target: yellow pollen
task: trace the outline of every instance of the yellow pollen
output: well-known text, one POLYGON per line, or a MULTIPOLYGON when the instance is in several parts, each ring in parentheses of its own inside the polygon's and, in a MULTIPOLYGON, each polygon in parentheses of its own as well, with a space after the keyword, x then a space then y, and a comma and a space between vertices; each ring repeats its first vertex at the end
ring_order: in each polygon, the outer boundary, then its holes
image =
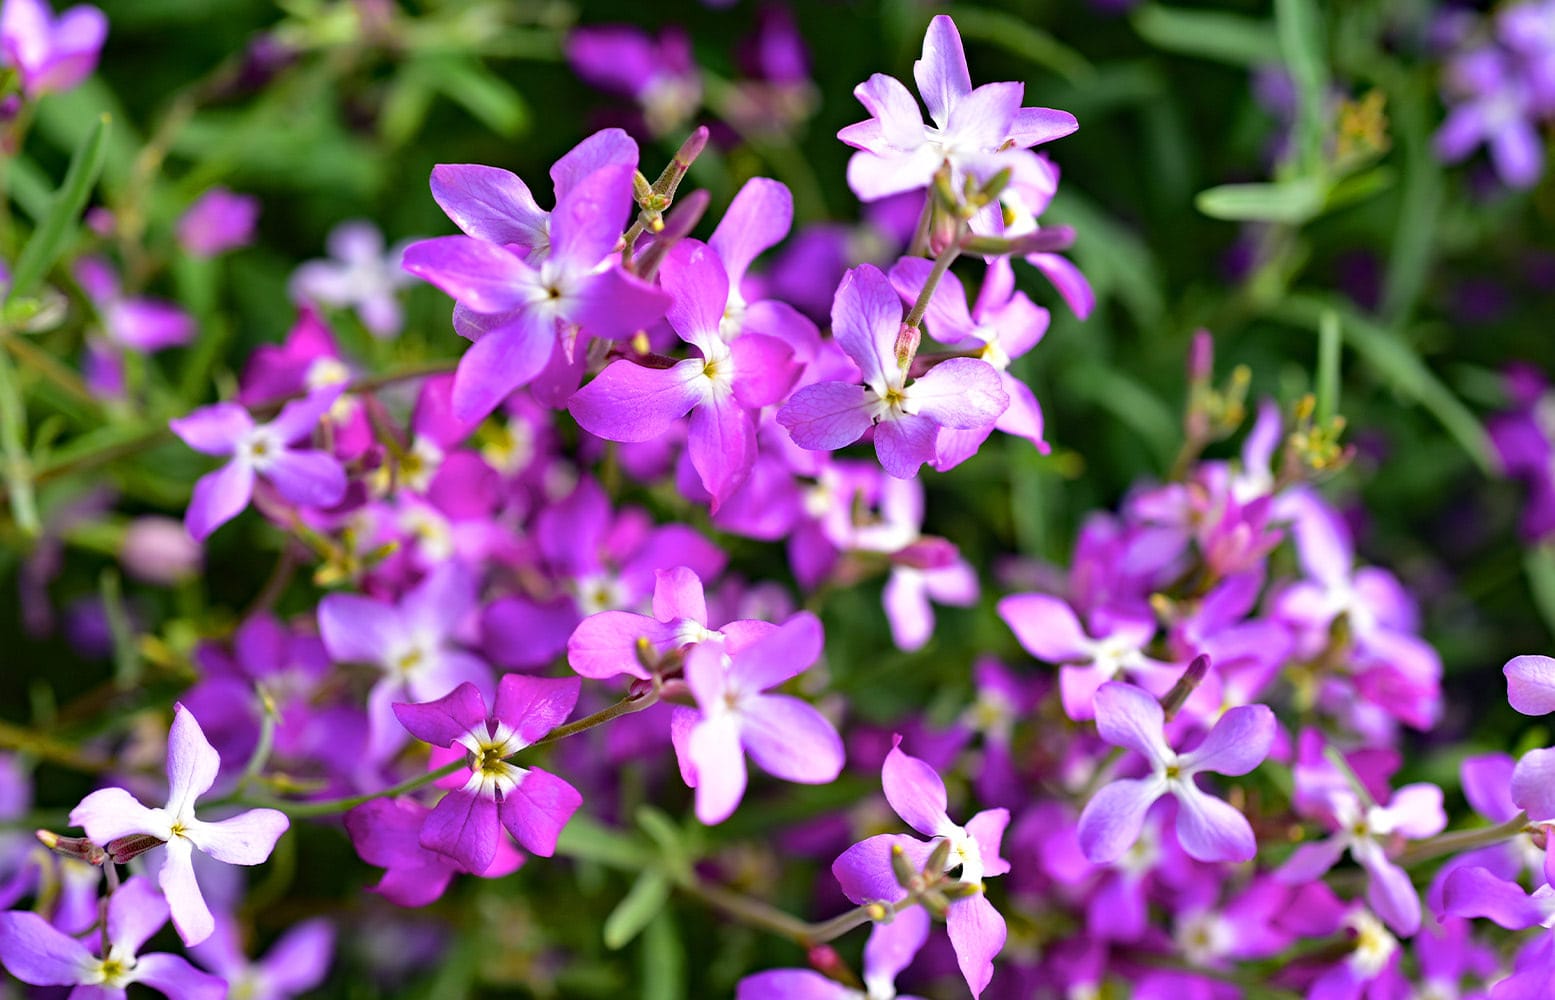
POLYGON ((1168 765, 1165 770, 1165 777, 1170 780, 1179 778, 1181 773, 1180 768, 1176 765, 1168 765))
POLYGON ((405 674, 410 673, 422 663, 423 656, 420 650, 413 650, 401 656, 396 663, 396 667, 400 673, 405 674))
POLYGON ((483 776, 492 777, 500 776, 504 770, 502 766, 504 761, 503 746, 491 744, 483 745, 475 763, 475 769, 480 772, 483 776))

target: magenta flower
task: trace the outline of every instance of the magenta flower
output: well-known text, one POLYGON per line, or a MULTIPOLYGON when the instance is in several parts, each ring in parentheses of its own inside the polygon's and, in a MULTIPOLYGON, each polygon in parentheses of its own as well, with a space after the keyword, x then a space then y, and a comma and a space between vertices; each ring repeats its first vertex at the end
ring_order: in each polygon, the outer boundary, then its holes
POLYGON ((41 986, 76 986, 69 996, 82 1000, 124 1000, 129 984, 140 983, 177 1000, 224 1000, 229 993, 226 981, 198 970, 182 957, 164 953, 138 954, 138 950, 168 921, 169 905, 145 877, 128 878, 107 900, 106 955, 94 955, 85 945, 55 928, 37 913, 16 911, 0 913, 0 963, 21 982, 41 986))
POLYGON ((702 581, 691 568, 682 566, 656 572, 652 616, 623 611, 603 611, 581 621, 567 642, 568 663, 581 676, 600 680, 624 673, 645 680, 650 676, 637 655, 638 642, 647 641, 658 656, 687 645, 712 641, 723 644, 728 653, 738 651, 778 628, 774 623, 756 620, 739 620, 711 629, 702 581))
MULTIPOLYGON (((937 842, 950 843, 945 872, 959 868, 958 881, 982 888, 984 878, 1009 873, 1009 863, 1000 856, 1000 843, 1009 821, 1009 811, 1002 808, 979 811, 962 827, 948 817, 945 784, 931 765, 900 750, 901 736, 896 736, 882 768, 882 783, 887 800, 902 820, 932 841, 925 843, 905 835, 877 835, 852 846, 834 861, 833 872, 847 898, 856 903, 882 902, 893 903, 906 896, 906 889, 897 883, 890 859, 893 847, 900 846, 914 867, 922 869, 937 842)), ((1006 923, 981 890, 952 901, 946 916, 947 931, 962 973, 974 996, 980 996, 991 978, 993 958, 1002 950, 1006 937, 1006 923)))
POLYGON ((70 822, 116 858, 139 845, 114 843, 124 838, 149 837, 164 843, 168 852, 158 877, 171 912, 173 922, 185 945, 196 945, 212 933, 215 923, 196 880, 192 857, 196 849, 223 863, 251 866, 263 863, 290 824, 285 814, 273 809, 256 809, 213 823, 195 817, 194 802, 212 786, 221 764, 220 757, 207 740, 194 715, 181 705, 175 705, 175 714, 168 738, 166 766, 170 794, 165 808, 147 808, 123 788, 105 788, 91 793, 71 811, 70 822))
MULTIPOLYGON (((1545 883, 1530 893, 1515 882, 1504 880, 1485 868, 1465 868, 1452 873, 1447 880, 1444 893, 1445 913, 1458 917, 1485 918, 1508 930, 1555 927, 1555 888, 1545 883)), ((1515 971, 1497 983, 1490 992, 1491 1000, 1519 1000, 1548 996, 1551 981, 1555 981, 1555 935, 1544 932, 1529 939, 1515 965, 1515 971)))
MULTIPOLYGON (((424 907, 440 898, 455 874, 464 870, 449 856, 420 846, 420 834, 432 809, 410 799, 376 799, 353 808, 344 816, 344 823, 359 857, 369 864, 386 869, 378 883, 368 889, 402 907, 424 907)), ((523 865, 526 856, 508 840, 500 839, 495 856, 484 870, 471 873, 487 879, 509 875, 523 865)))
POLYGON ((108 27, 107 17, 96 6, 80 5, 68 9, 56 19, 42 0, 5 0, 0 9, 0 57, 20 75, 23 88, 30 97, 71 89, 83 81, 95 69, 108 27))
POLYGON ((950 17, 941 14, 931 21, 925 37, 921 59, 914 64, 914 78, 934 124, 925 126, 918 105, 901 81, 877 73, 853 91, 872 118, 842 129, 837 137, 857 150, 848 163, 848 184, 862 200, 869 201, 926 187, 942 164, 950 164, 956 186, 966 174, 984 181, 1007 167, 1018 176, 1045 175, 1049 170, 1028 148, 1070 134, 1078 127, 1071 114, 1053 109, 1021 107, 1024 85, 1018 82, 992 83, 973 89, 959 33, 950 17))
POLYGON ((114 346, 144 354, 186 344, 196 335, 195 322, 184 309, 170 302, 146 297, 125 297, 119 278, 110 264, 102 257, 88 256, 77 261, 74 269, 77 280, 90 297, 102 318, 107 338, 114 346))
POLYGON ((318 988, 327 976, 335 947, 335 929, 324 918, 313 918, 295 924, 277 939, 262 960, 250 961, 244 956, 237 928, 231 920, 220 920, 212 936, 191 951, 192 956, 204 967, 219 975, 230 987, 229 995, 249 1000, 287 1000, 318 988))
POLYGON ((472 422, 490 413, 508 394, 536 378, 557 353, 569 364, 580 357, 582 333, 614 338, 629 335, 660 318, 670 303, 663 293, 608 261, 615 252, 632 199, 632 167, 618 163, 597 170, 568 190, 550 217, 550 253, 537 267, 504 246, 466 236, 440 237, 415 243, 405 250, 404 268, 449 293, 469 316, 455 327, 461 334, 478 336, 457 367, 453 395, 453 413, 458 420, 472 422))
POLYGON ((394 704, 394 712, 410 734, 437 747, 462 749, 470 754, 470 774, 462 786, 444 796, 428 816, 420 834, 420 845, 451 857, 472 872, 484 872, 497 856, 501 827, 505 827, 525 850, 543 857, 552 856, 560 832, 583 801, 581 796, 567 781, 538 768, 521 768, 507 759, 565 721, 575 705, 582 682, 578 678, 552 679, 506 674, 499 684, 494 709, 488 714, 485 700, 473 684, 464 683, 442 699, 424 704, 394 704))
POLYGON ((668 368, 646 367, 625 359, 615 361, 569 399, 568 407, 581 426, 606 440, 636 442, 657 439, 690 411, 688 455, 705 489, 711 494, 713 511, 743 484, 755 461, 757 425, 753 413, 782 400, 799 374, 790 346, 771 336, 745 332, 727 343, 721 331, 732 288, 719 257, 706 245, 686 239, 671 251, 662 268, 663 287, 674 297, 667 320, 684 341, 696 347, 701 356, 681 361, 668 368))
POLYGON ((383 761, 402 745, 405 739, 392 705, 401 700, 430 701, 444 696, 464 682, 490 691, 491 671, 484 661, 454 644, 455 630, 479 608, 478 581, 460 562, 447 561, 392 604, 352 594, 331 594, 319 601, 319 629, 330 656, 336 661, 375 666, 382 674, 368 694, 369 742, 368 759, 375 762, 383 761))
POLYGON ((1265 705, 1238 706, 1227 711, 1193 751, 1179 754, 1165 741, 1165 715, 1157 699, 1140 688, 1121 682, 1108 682, 1097 691, 1095 700, 1097 731, 1108 743, 1134 750, 1147 758, 1152 773, 1144 779, 1119 779, 1101 788, 1086 805, 1079 822, 1079 839, 1086 858, 1097 864, 1114 863, 1138 837, 1148 808, 1160 797, 1169 793, 1177 799, 1176 831, 1179 843, 1190 856, 1206 862, 1251 860, 1258 848, 1250 824, 1236 808, 1199 790, 1193 779, 1200 772, 1242 776, 1258 766, 1269 753, 1277 728, 1272 711, 1265 705))
POLYGON ((339 384, 319 388, 304 398, 287 403, 273 421, 256 425, 247 410, 235 402, 218 403, 169 422, 172 430, 190 447, 205 454, 233 456, 227 465, 198 479, 184 522, 191 536, 201 541, 243 510, 253 497, 256 476, 268 480, 282 497, 298 506, 328 508, 342 500, 348 481, 338 461, 326 452, 290 447, 310 436, 343 391, 339 384))
POLYGON ((251 241, 260 208, 260 201, 254 196, 235 193, 225 187, 212 187, 192 203, 178 221, 176 232, 179 243, 192 255, 202 258, 210 258, 226 251, 243 246, 251 241))
POLYGON ((954 358, 941 362, 911 382, 897 359, 895 345, 903 320, 902 306, 884 273, 867 263, 849 272, 836 292, 832 313, 833 336, 862 372, 863 384, 827 380, 800 388, 776 416, 802 449, 831 451, 854 442, 874 426, 876 451, 883 468, 897 478, 911 478, 924 462, 934 461, 940 429, 978 430, 992 426, 1011 402, 994 368, 980 359, 954 358))
POLYGON ((833 725, 810 704, 791 696, 763 693, 806 670, 821 654, 823 639, 821 625, 814 615, 802 611, 769 634, 736 652, 727 652, 717 644, 703 642, 692 648, 686 659, 685 676, 700 711, 683 715, 676 743, 683 774, 696 790, 696 816, 708 826, 727 819, 739 804, 747 784, 746 752, 767 772, 786 781, 823 785, 836 779, 844 763, 844 746, 833 725))
POLYGON ((633 99, 641 106, 645 123, 656 136, 676 131, 695 114, 702 101, 702 87, 688 37, 679 28, 666 28, 656 40, 635 27, 621 25, 580 26, 569 34, 563 46, 569 63, 583 80, 604 91, 633 99))

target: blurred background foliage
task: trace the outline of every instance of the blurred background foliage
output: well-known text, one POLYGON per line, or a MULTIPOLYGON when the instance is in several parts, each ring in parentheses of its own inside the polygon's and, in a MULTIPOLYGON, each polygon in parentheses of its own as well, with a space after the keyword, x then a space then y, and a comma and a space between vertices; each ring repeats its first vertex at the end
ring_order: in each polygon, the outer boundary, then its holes
MULTIPOLYGON (((1552 650, 1555 558, 1517 538, 1521 490, 1498 476, 1480 421, 1504 403, 1499 371, 1515 359, 1550 372, 1555 355, 1555 183, 1518 193, 1499 186, 1481 158, 1443 168, 1429 147, 1443 114, 1426 0, 1145 3, 1122 15, 1076 0, 965 4, 801 0, 789 6, 812 59, 814 115, 786 132, 744 136, 724 126, 688 181, 713 193, 702 237, 747 176, 776 176, 795 190, 798 224, 858 218, 836 129, 864 117, 850 90, 875 71, 907 78, 930 15, 952 13, 966 42, 974 82, 1024 80, 1027 103, 1073 111, 1081 130, 1046 150, 1064 170, 1060 194, 1044 220, 1076 227, 1075 258, 1097 289, 1099 308, 1081 323, 1028 268, 1020 285, 1054 313, 1050 333, 1017 367, 1046 408, 1051 456, 1004 437, 953 476, 928 476, 930 524, 992 575, 1012 553, 1064 564, 1081 518, 1168 472, 1181 440, 1185 351, 1196 328, 1214 331, 1220 374, 1246 364, 1253 400, 1272 395, 1288 410, 1313 387, 1322 316, 1337 317, 1343 343, 1337 404, 1359 456, 1329 487, 1352 501, 1365 558, 1395 568, 1417 597, 1448 674, 1446 734, 1501 748, 1516 737, 1496 670, 1512 654, 1552 650)), ((98 75, 79 89, 43 100, 31 139, 8 167, 13 213, 32 220, 102 111, 113 116, 99 199, 145 235, 119 248, 132 286, 185 303, 202 326, 198 343, 150 361, 144 397, 129 410, 67 399, 24 370, 45 526, 89 491, 111 485, 123 511, 179 512, 202 461, 156 435, 169 417, 226 392, 254 346, 279 340, 295 319, 285 281, 343 219, 372 219, 392 241, 452 231, 426 187, 434 163, 477 162, 514 170, 549 204, 548 164, 595 128, 619 121, 622 104, 577 80, 561 53, 570 26, 621 23, 688 31, 709 99, 694 120, 715 123, 739 71, 735 46, 756 27, 755 5, 377 0, 101 0, 112 26, 98 75), (256 243, 224 258, 199 263, 170 253, 173 222, 197 195, 218 183, 263 200, 256 243), (50 478, 47 469, 119 444, 136 451, 50 478)), ((495 883, 465 884, 408 926, 464 928, 419 995, 444 998, 477 980, 544 994, 658 996, 724 990, 753 963, 796 963, 795 951, 684 905, 645 919, 643 947, 606 951, 598 927, 628 883, 608 871, 652 843, 647 834, 601 841, 574 876, 535 865, 520 896, 495 883), (555 966, 554 944, 588 960, 555 966)), ((195 635, 233 619, 264 585, 280 543, 256 519, 215 539, 204 578, 177 591, 121 599, 109 543, 90 530, 60 529, 68 553, 50 593, 57 605, 101 597, 147 632, 129 656, 87 658, 60 639, 25 638, 17 614, 0 616, 0 723, 44 722, 66 747, 178 692, 195 635)), ((920 706, 946 718, 967 702, 965 663, 983 649, 1016 656, 1013 639, 992 612, 995 586, 973 612, 944 611, 934 643, 911 656, 891 649, 873 584, 827 597, 828 655, 836 686, 866 719, 889 720, 920 706)), ((256 876, 272 929, 334 898, 352 865, 344 838, 314 827, 292 842, 299 869, 279 862, 256 876)), ((335 324, 347 350, 376 372, 458 353, 442 294, 412 287, 404 336, 377 342, 344 316, 335 324)), ((345 997, 398 992, 403 983, 352 976, 408 948, 402 925, 383 922, 379 948, 336 973, 345 997)), ((765 869, 754 857, 734 879, 798 913, 812 912, 810 886, 765 869)), ((82 774, 45 766, 43 806, 58 810, 90 787, 82 774)), ((795 816, 876 791, 848 778, 836 788, 794 792, 795 816)), ((0 606, 17 607, 20 560, 30 544, 7 524, 0 606)), ((783 572, 777 550, 745 541, 733 550, 748 573, 783 572)), ((691 124, 643 145, 643 171, 653 177, 691 124)), ((68 324, 39 345, 70 364, 80 355, 79 324, 68 324)), ((735 822, 685 836, 732 844, 760 832, 735 822)), ((317 593, 298 583, 280 607, 302 611, 317 593)), ((1452 761, 1424 769, 1451 782, 1452 761)), ((1236 437, 1210 452, 1233 455, 1236 437)))

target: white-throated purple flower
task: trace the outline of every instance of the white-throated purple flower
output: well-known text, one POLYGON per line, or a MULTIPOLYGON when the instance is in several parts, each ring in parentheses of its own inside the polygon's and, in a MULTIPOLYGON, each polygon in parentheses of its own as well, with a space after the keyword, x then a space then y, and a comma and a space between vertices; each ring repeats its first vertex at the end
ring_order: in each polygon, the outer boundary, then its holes
POLYGON ((1099 865, 1116 861, 1138 837, 1148 808, 1159 798, 1170 793, 1177 801, 1176 831, 1179 842, 1188 855, 1205 862, 1248 861, 1256 854, 1256 841, 1248 820, 1232 806, 1199 790, 1193 778, 1201 772, 1235 775, 1247 774, 1267 757, 1277 728, 1272 711, 1265 705, 1238 706, 1227 711, 1194 750, 1182 754, 1173 750, 1164 736, 1165 714, 1159 700, 1139 687, 1115 681, 1102 685, 1095 698, 1097 732, 1110 744, 1133 750, 1147 758, 1151 773, 1143 779, 1119 779, 1101 787, 1086 805, 1079 822, 1079 839, 1086 858, 1099 865))
POLYGON ((132 877, 119 887, 107 901, 106 941, 107 955, 94 955, 84 944, 56 929, 35 912, 0 912, 0 963, 20 981, 36 986, 76 986, 70 995, 81 1000, 124 1000, 129 984, 142 984, 177 1000, 222 1000, 229 994, 226 981, 200 971, 182 957, 163 953, 138 954, 140 947, 167 922, 169 905, 145 877, 132 877))
POLYGON ((696 815, 703 824, 718 824, 735 812, 747 785, 746 752, 768 773, 787 781, 823 785, 836 779, 844 763, 844 747, 833 725, 812 706, 792 696, 765 693, 808 668, 820 656, 823 640, 821 625, 812 613, 801 612, 738 652, 729 653, 718 643, 699 643, 686 655, 685 678, 697 702, 698 711, 683 710, 677 716, 675 745, 683 776, 696 788, 696 815))
POLYGON ((867 263, 849 272, 836 292, 832 314, 833 336, 862 372, 862 382, 822 381, 797 390, 776 416, 802 449, 831 451, 853 443, 874 427, 876 451, 883 469, 897 478, 912 478, 924 462, 934 461, 940 429, 978 430, 992 426, 1010 403, 996 370, 982 359, 954 358, 940 362, 918 378, 910 380, 897 357, 896 346, 903 319, 902 305, 885 274, 867 263))
POLYGON ((211 455, 231 455, 229 464, 198 479, 184 520, 191 537, 201 541, 243 510, 252 499, 256 477, 265 478, 283 498, 302 507, 331 507, 344 497, 348 478, 338 461, 325 451, 292 447, 310 436, 344 390, 338 384, 317 389, 304 398, 288 402, 273 421, 257 425, 247 410, 237 403, 219 403, 170 421, 171 430, 194 450, 211 455))
POLYGON ((330 258, 305 262, 294 272, 289 284, 289 294, 297 303, 312 303, 354 310, 369 333, 384 340, 396 336, 403 326, 403 312, 396 294, 398 289, 411 282, 401 267, 405 243, 385 248, 383 234, 375 225, 364 220, 351 220, 336 226, 325 239, 330 258))
POLYGON ((196 849, 225 864, 256 865, 267 859, 290 823, 284 814, 274 809, 255 809, 212 823, 195 817, 194 801, 212 787, 220 766, 220 757, 207 740, 192 712, 177 704, 168 739, 166 764, 169 792, 165 808, 147 808, 125 789, 114 787, 92 792, 71 811, 70 820, 117 860, 142 851, 144 844, 131 843, 134 838, 150 838, 163 843, 168 851, 158 877, 174 923, 185 944, 195 945, 211 934, 215 922, 196 881, 192 855, 196 849))
POLYGON ((394 704, 394 712, 407 731, 423 741, 468 757, 470 769, 460 786, 443 797, 428 816, 420 834, 420 845, 453 858, 471 872, 484 872, 496 857, 501 827, 505 827, 525 850, 545 858, 553 855, 559 834, 583 800, 568 782, 541 769, 519 767, 507 759, 565 721, 575 705, 582 682, 576 678, 547 679, 507 673, 499 684, 495 704, 489 714, 481 692, 467 682, 439 700, 424 704, 394 704))

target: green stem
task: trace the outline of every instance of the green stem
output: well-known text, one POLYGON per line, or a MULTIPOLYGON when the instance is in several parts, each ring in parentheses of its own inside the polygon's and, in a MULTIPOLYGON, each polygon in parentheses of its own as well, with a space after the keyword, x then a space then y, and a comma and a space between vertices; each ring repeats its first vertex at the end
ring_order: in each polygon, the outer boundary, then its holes
POLYGON ((34 538, 42 531, 34 491, 34 473, 26 445, 27 423, 26 410, 12 365, 6 352, 0 350, 0 449, 4 462, 4 477, 14 518, 22 533, 29 538, 34 538))
POLYGON ((958 226, 955 236, 935 259, 933 267, 925 283, 904 322, 905 326, 916 329, 922 321, 937 286, 953 262, 961 253, 961 239, 964 229, 964 223, 958 226))
POLYGON ((661 690, 660 685, 656 685, 641 695, 631 695, 600 711, 569 724, 554 729, 546 736, 531 746, 545 746, 589 730, 623 716, 645 710, 660 701, 661 690))
POLYGON ((261 728, 258 742, 245 767, 234 789, 234 794, 240 794, 261 775, 272 753, 277 719, 277 711, 273 700, 262 686, 256 685, 255 690, 260 700, 262 707, 261 728))
POLYGON ((1495 844, 1512 838, 1524 832, 1529 826, 1529 818, 1526 812, 1521 812, 1510 820, 1495 826, 1453 831, 1414 843, 1399 855, 1395 862, 1401 866, 1407 867, 1440 857, 1495 844))
POLYGON ((216 801, 212 805, 229 804, 276 809, 293 818, 308 818, 341 813, 376 799, 396 797, 418 789, 469 767, 468 761, 462 757, 440 768, 417 776, 386 789, 354 796, 312 802, 298 803, 275 799, 229 796, 216 801))

